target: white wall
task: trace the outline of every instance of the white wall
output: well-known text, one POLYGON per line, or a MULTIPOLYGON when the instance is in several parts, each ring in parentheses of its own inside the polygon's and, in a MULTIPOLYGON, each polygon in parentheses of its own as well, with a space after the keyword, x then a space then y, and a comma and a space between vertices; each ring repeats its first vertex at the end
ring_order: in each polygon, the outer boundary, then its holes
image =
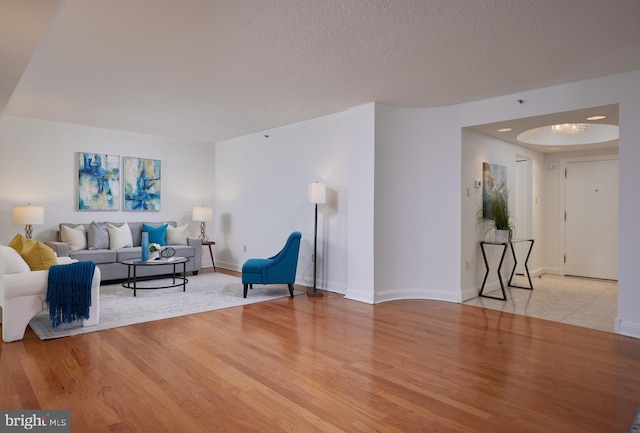
MULTIPOLYGON (((377 105, 375 135, 375 289, 375 301, 401 298, 428 297, 433 299, 462 300, 462 265, 467 253, 462 251, 461 225, 462 213, 460 195, 467 190, 462 185, 461 129, 468 126, 617 103, 620 108, 620 227, 619 266, 619 317, 616 328, 619 333, 640 337, 640 292, 634 282, 637 252, 640 236, 637 224, 640 219, 640 204, 636 198, 640 178, 640 121, 640 69, 628 73, 530 91, 448 107, 428 109, 399 109, 377 105)), ((534 212, 533 233, 542 233, 544 210, 534 212)), ((537 155, 532 168, 533 179, 543 179, 543 163, 537 155)), ((541 197, 545 190, 544 183, 535 182, 532 197, 541 197)), ((536 250, 534 260, 542 267, 540 254, 545 252, 545 246, 536 250)))
POLYGON ((377 105, 376 117, 375 244, 375 302, 406 298, 460 301, 460 274, 459 270, 460 234, 460 141, 460 130, 450 108, 426 109, 406 109, 377 105))
POLYGON ((375 251, 375 234, 376 154, 375 150, 376 142, 376 103, 370 103, 349 109, 349 132, 348 175, 349 185, 347 251, 347 262, 348 270, 346 298, 369 303, 375 303, 375 251))
POLYGON ((457 106, 460 126, 468 126, 597 106, 619 103, 620 121, 620 138, 619 142, 620 176, 619 264, 618 317, 616 325, 616 332, 640 338, 640 292, 637 288, 635 271, 638 256, 637 247, 640 243, 640 231, 637 227, 640 216, 640 203, 637 199, 637 190, 640 183, 640 172, 637 168, 640 163, 640 124, 637 120, 640 116, 640 70, 621 74, 525 92, 516 95, 512 95, 464 104, 457 106), (523 99, 525 104, 519 104, 516 99, 523 99))
MULTIPOLYGON (((285 141, 266 139, 259 134, 220 144, 216 152, 216 176, 219 191, 217 208, 222 213, 219 228, 225 243, 224 258, 227 264, 236 268, 250 255, 242 252, 241 245, 249 245, 249 254, 259 256, 267 254, 280 245, 282 236, 294 225, 304 226, 305 188, 323 166, 334 164, 341 167, 340 180, 320 179, 340 185, 339 206, 346 202, 345 192, 349 190, 348 205, 351 213, 337 209, 334 217, 340 228, 358 228, 358 234, 348 233, 349 242, 329 234, 328 251, 337 250, 339 261, 322 276, 324 287, 344 293, 347 282, 359 285, 348 289, 347 296, 371 303, 404 298, 438 299, 458 302, 477 289, 477 240, 475 214, 473 200, 465 201, 466 187, 477 175, 482 166, 472 157, 462 161, 462 129, 468 126, 616 103, 620 103, 620 214, 620 230, 626 232, 620 243, 619 317, 617 330, 628 335, 640 336, 640 293, 633 285, 636 250, 640 235, 636 227, 640 212, 634 190, 640 182, 640 172, 634 168, 640 161, 640 125, 634 120, 640 117, 640 70, 622 74, 446 107, 423 109, 408 109, 389 107, 378 104, 355 107, 349 113, 294 125, 283 130, 289 132, 285 141), (268 173, 282 172, 284 165, 297 163, 303 167, 285 175, 288 181, 271 177, 268 173), (374 168, 373 193, 354 172, 361 173, 365 183, 369 181, 371 164, 374 168), (351 146, 358 149, 361 166, 355 165, 347 150, 351 146), (373 257, 343 252, 373 247, 373 257), (335 144, 328 153, 323 153, 330 136, 335 144), (467 259, 476 266, 469 271, 463 270, 467 259), (277 210, 287 199, 291 201, 278 216, 277 210), (366 238, 373 223, 373 242, 366 238), (260 198, 270 192, 270 201, 260 198), (373 218, 365 211, 372 208, 373 218), (278 231, 272 237, 269 230, 278 231)), ((544 183, 544 159, 533 152, 532 157, 533 197, 539 199, 532 221, 533 234, 543 233, 542 226, 546 217, 544 200, 558 200, 547 191, 553 188, 544 183)), ((534 249, 533 266, 542 270, 548 265, 543 256, 549 248, 541 238, 534 249)), ((527 153, 523 148, 508 149, 506 159, 513 160, 516 153, 527 153)), ((301 263, 303 280, 309 280, 308 263, 301 263)), ((309 221, 302 234, 312 230, 309 221)))
MULTIPOLYGON (((531 275, 540 274, 543 261, 544 235, 539 223, 542 219, 543 213, 541 204, 542 200, 536 200, 544 186, 544 180, 539 174, 539 168, 545 163, 543 154, 522 147, 480 134, 468 129, 462 129, 462 163, 461 167, 462 185, 462 258, 460 268, 462 276, 462 299, 466 300, 476 296, 480 289, 485 272, 485 267, 478 241, 485 239, 493 239, 493 231, 487 232, 488 226, 487 222, 477 223, 477 211, 482 208, 482 188, 474 188, 474 180, 483 180, 482 166, 484 162, 502 165, 507 168, 507 183, 510 194, 510 206, 512 214, 515 214, 516 157, 526 157, 530 162, 532 171, 531 182, 533 200, 532 213, 532 237, 536 240, 528 265, 531 275)), ((485 291, 499 287, 496 273, 501 247, 485 246, 491 270, 486 285, 485 291)), ((508 278, 512 263, 511 253, 509 251, 502 269, 503 278, 508 278)), ((518 228, 516 224, 514 237, 518 237, 518 228)))
POLYGON ((640 183, 640 121, 640 70, 635 72, 612 77, 609 85, 616 88, 616 95, 620 95, 620 135, 619 158, 619 240, 618 317, 616 325, 616 332, 623 334, 640 338, 640 290, 637 283, 638 249, 640 242, 640 231, 638 227, 640 219, 640 202, 638 198, 638 190, 640 183))
POLYGON ((6 243, 17 233, 24 233, 24 227, 12 225, 12 206, 29 203, 45 207, 45 224, 34 226, 34 239, 45 241, 55 239, 58 224, 62 222, 121 221, 156 221, 175 220, 182 224, 191 223, 191 207, 202 204, 213 205, 214 197, 214 145, 51 122, 6 116, 1 116, 0 121, 0 186, 0 243, 6 243), (157 212, 110 211, 106 212, 76 211, 76 185, 77 179, 76 152, 92 152, 116 155, 158 159, 162 161, 161 210, 157 212))
POLYGON ((253 257, 268 257, 278 252, 284 244, 289 233, 296 230, 303 233, 297 272, 297 283, 311 285, 313 281, 313 265, 311 258, 313 252, 314 206, 308 200, 308 184, 315 181, 327 182, 327 203, 318 207, 318 255, 317 286, 345 294, 347 277, 347 183, 348 134, 348 113, 345 112, 216 144, 216 156, 215 175, 217 190, 216 204, 214 210, 214 230, 216 243, 216 265, 230 269, 239 270, 246 259, 253 257))
MULTIPOLYGON (((468 255, 470 226, 461 230, 463 218, 470 218, 463 210, 461 195, 465 193, 468 179, 463 180, 462 129, 468 126, 616 103, 620 106, 620 213, 618 333, 640 337, 640 292, 636 285, 637 247, 640 243, 640 203, 637 199, 640 169, 640 69, 627 73, 453 106, 424 109, 401 109, 376 104, 270 131, 241 138, 217 144, 214 155, 209 145, 73 126, 4 117, 0 119, 0 182, 0 241, 6 241, 23 228, 11 225, 11 206, 29 201, 46 207, 46 224, 35 228, 36 238, 50 238, 60 221, 141 220, 140 214, 128 212, 103 213, 74 211, 74 152, 85 151, 154 158, 163 160, 163 210, 157 214, 146 214, 145 219, 189 221, 193 204, 211 204, 215 196, 215 221, 209 225, 209 234, 216 242, 217 264, 237 270, 248 256, 262 257, 278 251, 290 230, 302 230, 304 239, 298 271, 299 282, 309 283, 312 277, 311 257, 314 207, 307 200, 307 184, 316 180, 325 181, 330 189, 329 203, 321 208, 319 239, 323 242, 318 258, 320 286, 345 294, 348 281, 361 281, 358 297, 374 302, 403 298, 427 298, 460 302, 467 284, 462 268, 468 255), (365 217, 363 235, 373 223, 373 242, 365 239, 364 245, 373 245, 373 258, 351 269, 349 228, 360 223, 358 218, 373 207, 373 218, 365 217), (348 152, 354 135, 374 146, 363 146, 360 163, 374 165, 374 188, 350 190, 354 162, 348 152), (371 287, 356 272, 370 273, 373 265, 374 278, 371 287), (349 209, 355 209, 352 221, 349 209)), ((544 177, 535 163, 533 178, 544 177)), ((534 236, 542 222, 534 220, 534 236)), ((366 166, 359 171, 370 173, 366 166)))

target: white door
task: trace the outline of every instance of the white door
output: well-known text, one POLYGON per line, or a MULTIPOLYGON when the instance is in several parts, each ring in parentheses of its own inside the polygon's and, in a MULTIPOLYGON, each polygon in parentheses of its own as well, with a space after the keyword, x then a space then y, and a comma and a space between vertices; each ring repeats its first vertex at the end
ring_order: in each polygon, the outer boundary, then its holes
POLYGON ((565 265, 565 275, 617 280, 618 269, 618 160, 602 160, 598 161, 570 162, 566 164, 565 265))
MULTIPOLYGON (((530 169, 530 160, 522 158, 516 158, 516 171, 515 206, 514 231, 513 238, 520 239, 530 239, 532 236, 531 218, 532 208, 532 193, 530 169)), ((519 242, 513 244, 518 263, 515 271, 517 275, 525 275, 524 263, 530 244, 527 242, 519 242)))

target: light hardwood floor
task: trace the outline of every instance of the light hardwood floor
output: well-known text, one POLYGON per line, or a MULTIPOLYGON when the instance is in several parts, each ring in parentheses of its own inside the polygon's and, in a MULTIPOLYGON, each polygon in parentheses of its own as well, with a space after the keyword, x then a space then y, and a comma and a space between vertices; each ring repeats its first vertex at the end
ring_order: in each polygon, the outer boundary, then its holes
POLYGON ((519 432, 627 432, 640 402, 640 340, 601 331, 472 306, 435 301, 413 300, 367 305, 331 293, 319 298, 300 296, 42 342, 29 328, 23 341, 0 345, 0 409, 71 409, 72 432, 519 432))

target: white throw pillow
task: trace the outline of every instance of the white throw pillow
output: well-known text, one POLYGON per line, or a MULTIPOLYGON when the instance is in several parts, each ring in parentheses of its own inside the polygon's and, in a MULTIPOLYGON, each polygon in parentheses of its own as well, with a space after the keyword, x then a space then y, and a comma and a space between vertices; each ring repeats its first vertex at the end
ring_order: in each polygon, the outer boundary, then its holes
POLYGON ((79 225, 75 227, 75 228, 63 225, 61 227, 61 241, 68 244, 71 251, 75 251, 80 250, 87 249, 87 239, 85 229, 83 225, 79 225))
POLYGON ((30 272, 30 267, 17 251, 11 247, 2 245, 0 248, 0 254, 5 274, 10 274, 19 273, 30 272))
POLYGON ((187 245, 187 239, 191 233, 189 226, 189 224, 185 224, 185 225, 177 227, 173 227, 170 225, 167 226, 166 237, 166 241, 167 245, 187 245))
POLYGON ((107 230, 109 234, 109 250, 116 250, 122 248, 129 247, 133 246, 131 231, 127 223, 125 223, 119 227, 114 226, 108 223, 107 226, 107 230))

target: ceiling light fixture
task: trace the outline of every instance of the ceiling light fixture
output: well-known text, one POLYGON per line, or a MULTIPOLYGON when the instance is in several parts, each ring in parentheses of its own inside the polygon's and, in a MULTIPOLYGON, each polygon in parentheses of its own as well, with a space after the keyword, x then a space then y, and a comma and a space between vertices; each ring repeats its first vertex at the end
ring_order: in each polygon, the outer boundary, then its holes
POLYGON ((593 115, 595 116, 590 116, 586 118, 586 120, 593 121, 605 119, 607 117, 604 115, 593 115))
POLYGON ((617 125, 613 125, 597 123, 591 124, 579 124, 587 127, 580 133, 580 129, 573 126, 577 124, 557 125, 549 125, 527 130, 517 135, 517 139, 519 142, 537 145, 550 146, 564 146, 593 144, 610 142, 619 138, 619 129, 617 125), (564 126, 568 132, 562 132, 564 126))
POLYGON ((497 132, 508 132, 512 131, 512 128, 507 127, 503 128, 497 129, 497 132))
POLYGON ((581 123, 566 123, 564 124, 560 124, 552 125, 551 129, 553 133, 565 135, 569 135, 571 136, 581 134, 588 130, 590 126, 589 124, 581 123))

